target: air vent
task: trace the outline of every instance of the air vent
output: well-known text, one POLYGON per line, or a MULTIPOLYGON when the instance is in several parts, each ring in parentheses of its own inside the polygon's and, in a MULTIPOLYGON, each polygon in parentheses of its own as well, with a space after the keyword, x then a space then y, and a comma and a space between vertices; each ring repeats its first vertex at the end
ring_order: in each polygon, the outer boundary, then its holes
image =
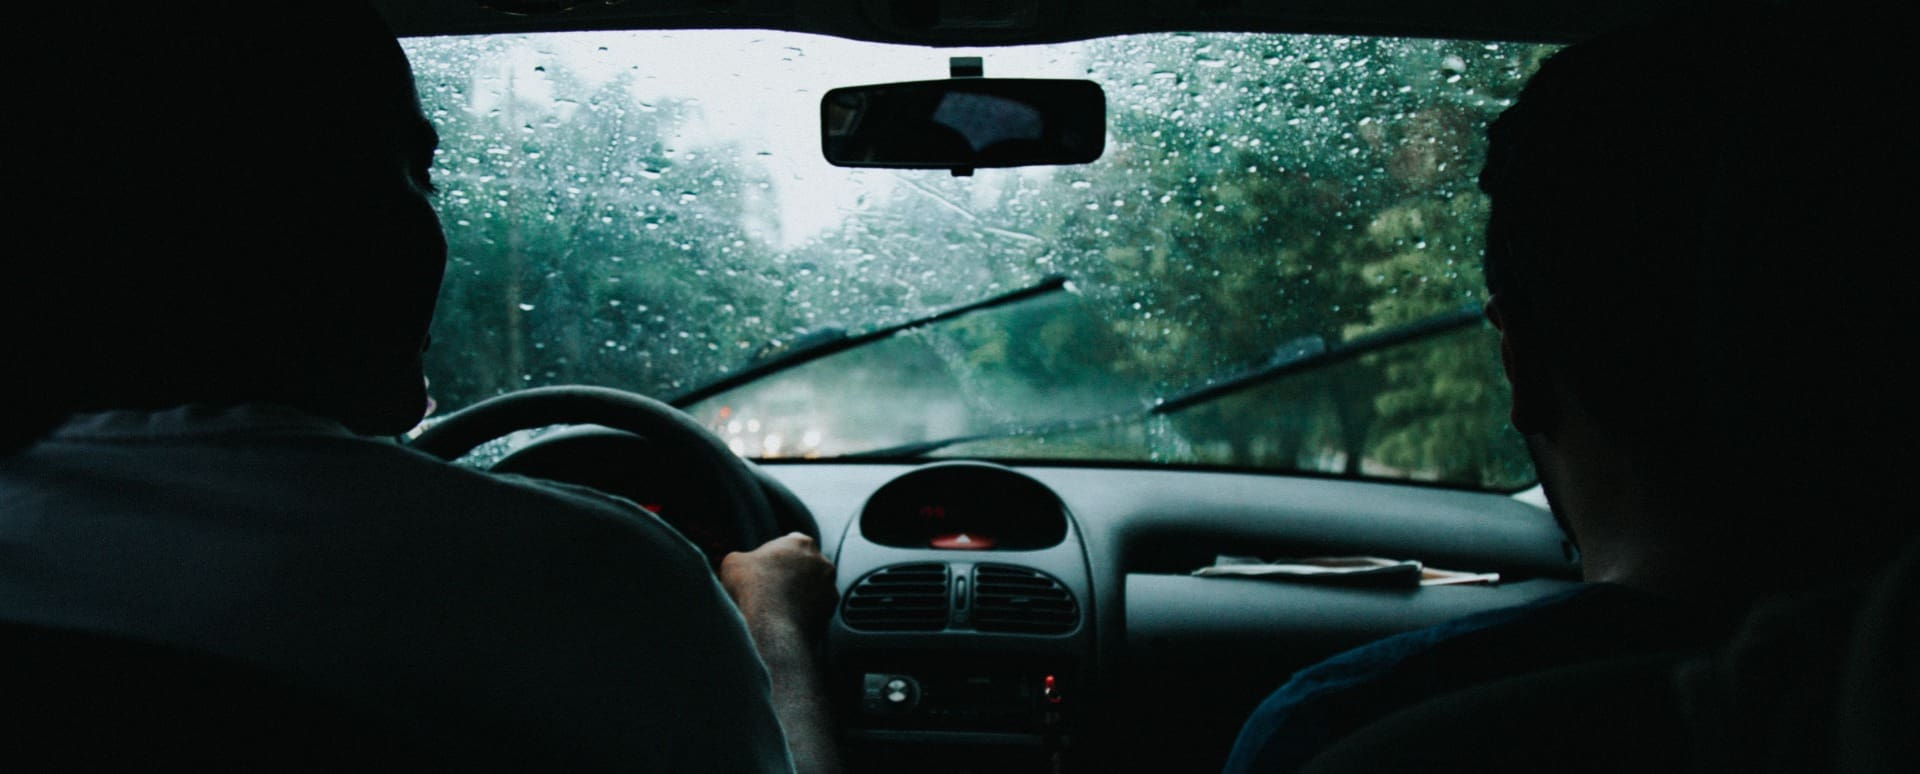
POLYGON ((985 631, 1049 634, 1062 634, 1073 630, 1079 622, 1079 610, 1071 592, 1054 578, 1031 569, 1003 565, 981 564, 975 570, 974 617, 976 628, 985 631))
POLYGON ((859 581, 848 594, 843 605, 842 618, 852 628, 875 631, 937 631, 946 627, 949 607, 949 571, 945 564, 929 563, 892 566, 872 573, 859 581))

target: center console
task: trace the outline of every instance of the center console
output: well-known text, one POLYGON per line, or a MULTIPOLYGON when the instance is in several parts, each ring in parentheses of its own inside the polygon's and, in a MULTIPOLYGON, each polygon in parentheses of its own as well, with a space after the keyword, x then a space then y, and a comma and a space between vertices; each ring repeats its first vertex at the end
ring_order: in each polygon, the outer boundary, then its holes
POLYGON ((1089 572, 1078 530, 1058 497, 1037 481, 1009 469, 985 463, 957 462, 925 466, 899 477, 875 493, 849 527, 837 554, 841 603, 829 633, 836 708, 845 721, 849 760, 855 771, 978 772, 1055 772, 1070 769, 1081 695, 1088 682, 1094 646, 1089 572))

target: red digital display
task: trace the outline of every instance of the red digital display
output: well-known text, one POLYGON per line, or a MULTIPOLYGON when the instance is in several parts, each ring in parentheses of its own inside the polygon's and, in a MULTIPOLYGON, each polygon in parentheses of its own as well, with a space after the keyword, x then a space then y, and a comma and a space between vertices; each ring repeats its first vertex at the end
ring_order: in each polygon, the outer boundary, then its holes
POLYGON ((994 547, 995 541, 990 537, 962 532, 935 535, 929 542, 930 547, 939 549, 962 550, 988 550, 994 547))

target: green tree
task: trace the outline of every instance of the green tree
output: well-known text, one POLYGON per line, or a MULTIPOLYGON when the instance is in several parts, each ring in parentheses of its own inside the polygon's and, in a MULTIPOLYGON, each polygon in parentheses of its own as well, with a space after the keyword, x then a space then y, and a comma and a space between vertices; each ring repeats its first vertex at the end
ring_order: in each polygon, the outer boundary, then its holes
POLYGON ((572 382, 615 385, 666 396, 692 386, 689 380, 736 366, 764 336, 751 335, 778 306, 779 289, 753 282, 715 282, 714 272, 749 277, 768 248, 746 215, 766 187, 736 146, 692 143, 680 129, 696 108, 679 102, 640 103, 630 97, 630 73, 595 84, 584 82, 556 56, 521 57, 499 50, 472 51, 464 41, 416 43, 416 77, 440 133, 480 152, 440 158, 435 172, 443 192, 437 203, 449 241, 449 271, 467 275, 446 284, 435 328, 443 338, 460 338, 461 346, 430 353, 430 373, 445 375, 434 394, 457 406, 534 383, 572 382))

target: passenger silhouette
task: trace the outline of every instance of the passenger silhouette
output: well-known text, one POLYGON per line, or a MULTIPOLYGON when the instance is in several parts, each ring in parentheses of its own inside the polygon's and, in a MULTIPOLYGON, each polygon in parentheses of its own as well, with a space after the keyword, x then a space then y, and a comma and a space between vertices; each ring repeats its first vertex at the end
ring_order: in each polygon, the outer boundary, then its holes
MULTIPOLYGON (((1383 640, 1303 671, 1261 705, 1241 733, 1227 768, 1236 771, 1294 771, 1340 738, 1405 706, 1516 675, 1610 663, 1661 685, 1662 659, 1630 663, 1636 655, 1703 652, 1741 628, 1756 601, 1865 582, 1914 532, 1900 483, 1912 464, 1910 420, 1894 418, 1911 399, 1899 354, 1914 349, 1911 271, 1888 224, 1900 222, 1912 196, 1880 193, 1912 155, 1874 113, 1896 98, 1894 47, 1809 16, 1747 8, 1733 16, 1675 18, 1572 46, 1549 59, 1493 127, 1481 184, 1492 200, 1486 250, 1487 314, 1496 327, 1513 398, 1512 423, 1525 437, 1554 515, 1577 544, 1587 586, 1575 592, 1383 640)), ((1522 725, 1545 736, 1550 723, 1591 716, 1535 712, 1503 717, 1459 713, 1473 721, 1522 725)), ((1669 704, 1638 717, 1679 717, 1669 704)), ((1408 764, 1381 748, 1383 767, 1408 764)))

